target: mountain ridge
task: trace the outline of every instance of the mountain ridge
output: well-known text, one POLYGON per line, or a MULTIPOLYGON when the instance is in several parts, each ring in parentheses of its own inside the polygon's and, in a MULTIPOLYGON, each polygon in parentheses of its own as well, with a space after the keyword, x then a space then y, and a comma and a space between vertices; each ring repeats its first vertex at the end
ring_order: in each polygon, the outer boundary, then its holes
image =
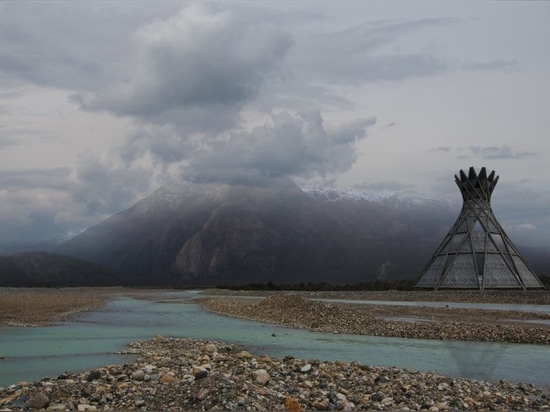
POLYGON ((131 207, 86 230, 60 247, 59 252, 97 263, 112 271, 124 282, 139 284, 200 285, 227 283, 308 281, 338 283, 367 281, 382 277, 399 279, 414 276, 448 228, 443 218, 454 214, 444 201, 408 202, 398 199, 371 200, 359 197, 322 196, 303 190, 290 179, 282 176, 249 177, 235 182, 173 182, 160 188, 131 207), (411 231, 416 240, 411 243, 406 231, 411 231))
MULTIPOLYGON (((37 252, 0 257, 0 286, 29 286, 116 285, 197 287, 206 286, 260 284, 319 284, 342 285, 414 281, 456 219, 457 205, 444 200, 414 198, 410 196, 373 196, 360 191, 340 193, 332 189, 302 188, 284 176, 248 176, 235 180, 211 182, 205 180, 171 182, 159 188, 130 207, 87 229, 53 250, 57 254, 37 252)), ((527 261, 541 277, 550 273, 548 250, 540 248, 520 248, 527 261)))

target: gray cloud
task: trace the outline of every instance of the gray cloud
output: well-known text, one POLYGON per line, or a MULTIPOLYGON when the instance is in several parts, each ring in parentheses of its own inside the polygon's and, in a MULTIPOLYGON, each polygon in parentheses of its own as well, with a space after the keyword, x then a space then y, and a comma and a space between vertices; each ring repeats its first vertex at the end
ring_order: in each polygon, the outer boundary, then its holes
POLYGON ((320 111, 313 111, 296 114, 282 113, 272 117, 272 125, 260 126, 249 132, 234 133, 208 141, 202 141, 190 152, 184 151, 186 163, 182 168, 184 176, 195 176, 204 179, 214 179, 249 170, 295 176, 325 176, 349 170, 356 159, 355 142, 367 136, 366 128, 376 123, 376 118, 368 118, 342 126, 335 130, 326 131, 320 111))
POLYGON ((459 154, 459 158, 465 159, 476 158, 480 158, 488 160, 505 159, 521 159, 536 156, 538 153, 526 151, 517 151, 507 145, 502 145, 500 146, 475 146, 454 148, 450 146, 442 146, 429 149, 430 152, 455 152, 459 154), (466 150, 467 154, 461 154, 465 152, 466 150))
POLYGON ((456 65, 461 69, 472 71, 484 70, 491 71, 508 71, 510 72, 519 70, 519 63, 514 60, 495 60, 497 61, 488 62, 466 63, 460 63, 456 65))
POLYGON ((399 182, 391 180, 393 181, 381 181, 374 183, 369 184, 357 185, 355 187, 360 189, 364 189, 376 191, 380 191, 384 192, 386 191, 391 192, 408 191, 413 190, 414 186, 409 185, 399 182))
POLYGON ((451 147, 449 146, 441 146, 437 147, 429 149, 430 152, 449 152, 451 151, 451 147))
POLYGON ((37 130, 29 128, 13 128, 13 127, 8 129, 3 133, 9 134, 11 137, 17 144, 24 139, 29 138, 35 138, 40 139, 47 138, 51 138, 52 136, 45 135, 42 130, 37 130))
POLYGON ((128 207, 137 198, 146 195, 151 188, 153 171, 144 167, 119 164, 116 160, 107 156, 102 157, 90 154, 80 156, 75 177, 75 185, 71 193, 72 199, 77 203, 84 206, 88 213, 98 215, 110 214, 128 207))
POLYGON ((514 242, 522 245, 531 246, 539 246, 550 243, 550 216, 548 213, 548 207, 550 203, 550 196, 548 191, 539 187, 533 182, 509 179, 502 177, 494 191, 492 198, 492 206, 496 216, 514 242))
POLYGON ((356 87, 365 84, 386 81, 395 82, 417 77, 428 77, 452 71, 511 71, 517 68, 517 62, 501 60, 467 63, 445 58, 426 51, 410 52, 404 53, 395 47, 397 41, 404 37, 439 27, 458 23, 458 19, 442 18, 418 19, 403 21, 388 20, 367 22, 345 30, 302 35, 296 38, 297 46, 289 52, 288 62, 289 74, 284 85, 288 89, 299 90, 302 94, 315 97, 319 101, 337 107, 346 108, 353 104, 334 91, 334 85, 340 85, 356 87))
POLYGON ((143 157, 150 155, 156 165, 162 166, 180 162, 191 157, 205 138, 197 139, 194 140, 187 135, 180 132, 177 128, 170 127, 143 126, 128 137, 124 145, 120 150, 120 157, 125 164, 129 164, 143 157))
POLYGON ((17 141, 14 139, 13 138, 0 136, 0 150, 9 146, 13 146, 18 145, 17 141))
POLYGON ((22 89, 13 89, 15 90, 10 90, 0 91, 0 98, 5 99, 11 99, 19 97, 23 95, 24 94, 24 90, 22 89))
MULTIPOLYGON (((330 109, 355 109, 355 104, 343 90, 370 83, 429 76, 454 70, 516 70, 517 62, 501 60, 468 63, 452 61, 429 52, 416 51, 398 40, 439 27, 457 23, 452 19, 389 20, 363 23, 347 30, 331 29, 332 16, 270 4, 229 2, 207 3, 143 2, 132 2, 78 2, 0 2, 0 79, 5 89, 0 91, 0 99, 21 97, 21 85, 33 84, 70 91, 81 108, 90 112, 103 111, 132 119, 134 128, 122 145, 103 155, 82 155, 74 169, 62 168, 0 173, 0 193, 2 221, 34 222, 33 212, 41 222, 91 222, 128 207, 171 173, 180 172, 185 176, 216 179, 252 170, 305 177, 320 176, 329 179, 352 168, 357 156, 357 142, 364 139, 376 119, 371 117, 340 125, 324 125, 323 118, 330 109), (248 125, 242 120, 257 113, 260 120, 248 125)), ((489 159, 530 157, 535 153, 516 151, 507 146, 466 148, 468 156, 489 159)), ((0 149, 7 150, 25 138, 32 141, 49 134, 15 127, 1 131, 0 149)), ((389 180, 370 187, 379 190, 405 190, 411 188, 389 180)), ((430 150, 444 152, 457 150, 442 146, 430 150)), ((381 128, 395 126, 394 121, 381 128)))
POLYGON ((4 85, 18 86, 30 83, 41 85, 80 90, 96 90, 102 87, 108 87, 116 74, 112 71, 126 60, 127 40, 134 28, 150 20, 153 10, 156 15, 163 15, 177 8, 178 4, 167 2, 140 2, 132 4, 131 12, 125 2, 45 2, 1 2, 0 7, 0 77, 4 85))
POLYGON ((382 125, 382 129, 388 129, 392 127, 394 127, 398 124, 395 122, 392 122, 388 123, 383 126, 382 125))
POLYGON ((382 46, 391 44, 399 37, 432 26, 452 24, 456 21, 449 19, 422 19, 403 22, 382 21, 362 24, 350 29, 313 36, 303 39, 300 45, 300 49, 307 52, 292 55, 292 62, 297 66, 303 69, 311 76, 322 79, 329 79, 333 82, 357 84, 385 80, 398 80, 408 77, 430 75, 444 71, 448 68, 447 63, 429 55, 419 54, 400 54, 381 51, 382 46))
POLYGON ((150 192, 151 171, 140 167, 115 166, 117 159, 87 155, 80 158, 76 171, 63 167, 46 169, 0 170, 0 224, 2 228, 0 232, 0 241, 36 240, 62 234, 78 227, 83 228, 130 206, 136 199, 144 196, 150 192))
POLYGON ((74 98, 87 110, 106 110, 121 116, 133 116, 143 120, 161 124, 171 123, 179 125, 180 129, 204 130, 213 128, 218 131, 234 125, 243 105, 258 95, 262 86, 275 72, 293 42, 291 35, 272 25, 258 23, 253 19, 247 20, 228 9, 221 9, 201 3, 188 6, 175 15, 165 20, 154 22, 138 30, 134 36, 137 60, 133 65, 133 71, 128 82, 115 88, 111 91, 90 96, 79 95, 74 98))
POLYGON ((69 179, 71 172, 71 168, 61 167, 57 167, 59 168, 26 170, 0 170, 0 189, 19 189, 23 188, 28 189, 37 189, 42 188, 68 190, 70 189, 70 184, 69 179))
POLYGON ((70 172, 67 168, 51 168, 53 169, 15 170, 0 170, 0 223, 1 228, 0 235, 0 241, 15 241, 25 239, 36 239, 46 235, 63 229, 56 225, 55 219, 58 214, 74 208, 74 204, 71 203, 69 193, 71 185, 68 179, 70 172))
POLYGON ((493 146, 481 147, 477 146, 469 147, 473 157, 480 157, 486 159, 520 159, 522 158, 536 156, 536 153, 532 152, 522 151, 515 151, 510 147, 506 145, 500 146, 493 146))

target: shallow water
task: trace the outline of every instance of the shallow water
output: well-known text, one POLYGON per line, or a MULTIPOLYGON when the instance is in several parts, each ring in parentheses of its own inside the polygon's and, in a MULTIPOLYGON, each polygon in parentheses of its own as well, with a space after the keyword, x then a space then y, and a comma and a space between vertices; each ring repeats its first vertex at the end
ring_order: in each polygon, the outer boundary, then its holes
MULTIPOLYGON (((199 305, 170 302, 161 303, 124 297, 120 297, 110 302, 101 309, 86 314, 76 321, 41 328, 0 328, 0 356, 7 357, 0 361, 0 387, 24 380, 35 380, 47 376, 55 376, 67 370, 76 372, 109 364, 129 362, 132 357, 112 354, 121 350, 131 341, 152 338, 158 335, 220 340, 245 345, 252 353, 281 357, 288 355, 306 359, 356 361, 373 366, 392 366, 423 371, 434 371, 443 375, 493 381, 504 379, 514 382, 530 382, 547 389, 550 384, 550 346, 470 342, 460 342, 340 335, 297 330, 216 315, 205 311, 199 305)), ((193 297, 193 292, 184 292, 184 297, 193 297)))

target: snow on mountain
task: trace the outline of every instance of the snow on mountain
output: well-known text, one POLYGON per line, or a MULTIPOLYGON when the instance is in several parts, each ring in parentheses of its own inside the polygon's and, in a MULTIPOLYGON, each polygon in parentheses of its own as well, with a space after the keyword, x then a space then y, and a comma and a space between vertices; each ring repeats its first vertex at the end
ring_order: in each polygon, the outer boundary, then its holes
POLYGON ((387 202, 404 205, 415 206, 420 206, 433 203, 443 203, 451 205, 453 203, 444 199, 433 197, 422 197, 417 195, 413 195, 388 191, 374 191, 356 187, 337 189, 311 185, 302 185, 301 187, 304 192, 315 199, 322 200, 329 202, 342 201, 357 201, 364 200, 374 202, 387 202))
MULTIPOLYGON (((149 196, 139 201, 125 212, 137 215, 150 213, 159 208, 167 208, 171 210, 176 210, 184 203, 196 198, 223 199, 231 189, 231 184, 227 183, 180 181, 171 181, 155 191, 149 196)), ((328 202, 345 201, 360 201, 383 202, 398 205, 420 206, 428 204, 441 203, 450 205, 454 202, 434 197, 423 197, 389 191, 375 191, 356 187, 340 188, 329 187, 299 182, 297 186, 307 195, 315 199, 328 202)), ((247 184, 251 184, 259 176, 250 176, 247 184)))
POLYGON ((203 197, 208 197, 214 199, 222 198, 226 194, 229 189, 229 185, 220 183, 199 183, 183 181, 171 181, 155 191, 149 196, 139 201, 127 211, 136 214, 147 214, 159 208, 167 208, 170 210, 176 210, 186 201, 198 196, 203 197))

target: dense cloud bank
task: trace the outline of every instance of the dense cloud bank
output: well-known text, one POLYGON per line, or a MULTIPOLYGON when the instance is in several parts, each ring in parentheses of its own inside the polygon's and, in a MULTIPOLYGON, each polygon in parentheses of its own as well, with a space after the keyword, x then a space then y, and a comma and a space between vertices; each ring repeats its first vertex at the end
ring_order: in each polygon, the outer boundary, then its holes
MULTIPOLYGON (((443 144, 426 141, 414 123, 438 123, 437 115, 413 110, 425 100, 444 101, 456 94, 452 87, 440 87, 442 79, 481 73, 497 75, 518 73, 523 67, 515 56, 504 53, 465 59, 451 56, 435 34, 468 28, 471 21, 443 12, 380 18, 374 5, 326 3, 315 12, 303 4, 217 2, 155 3, 141 2, 129 8, 123 2, 33 3, 9 2, 0 4, 0 81, 0 116, 12 122, 0 128, 0 154, 16 153, 26 160, 0 169, 0 223, 6 228, 0 240, 48 237, 92 224, 127 207, 171 179, 220 181, 253 173, 279 173, 298 180, 340 185, 346 174, 355 173, 355 181, 373 191, 410 192, 436 190, 441 197, 455 194, 451 178, 458 158, 465 169, 475 162, 538 160, 540 152, 505 141, 443 144), (381 113, 384 107, 407 107, 398 119, 381 113), (42 101, 42 111, 27 110, 29 102, 42 101), (408 175, 428 173, 434 176, 411 182, 408 175)), ((523 229, 528 220, 541 240, 546 236, 541 230, 550 225, 531 205, 548 203, 547 199, 530 186, 529 195, 534 201, 508 212, 510 222, 523 229), (516 211, 532 210, 530 218, 514 219, 516 211)), ((458 118, 448 129, 468 123, 468 119, 458 118)), ((510 191, 503 204, 518 197, 510 191)), ((468 113, 449 106, 447 112, 468 113)), ((513 181, 516 190, 523 182, 513 181)))

